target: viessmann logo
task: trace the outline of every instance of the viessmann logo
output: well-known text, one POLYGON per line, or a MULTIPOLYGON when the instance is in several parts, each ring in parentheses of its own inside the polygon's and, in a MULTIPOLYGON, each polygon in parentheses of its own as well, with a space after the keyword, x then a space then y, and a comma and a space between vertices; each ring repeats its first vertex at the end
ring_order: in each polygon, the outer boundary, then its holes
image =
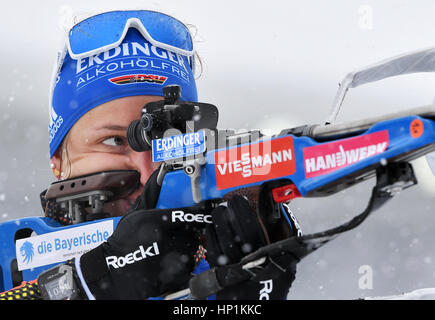
POLYGON ((303 150, 305 173, 306 178, 309 178, 323 175, 356 163, 365 159, 385 152, 389 144, 388 130, 381 131, 335 142, 323 144, 305 148, 303 150))
POLYGON ((287 176, 293 174, 296 169, 294 154, 293 137, 284 137, 275 139, 224 150, 215 153, 215 169, 217 185, 218 190, 254 183, 267 179, 272 179, 287 176))

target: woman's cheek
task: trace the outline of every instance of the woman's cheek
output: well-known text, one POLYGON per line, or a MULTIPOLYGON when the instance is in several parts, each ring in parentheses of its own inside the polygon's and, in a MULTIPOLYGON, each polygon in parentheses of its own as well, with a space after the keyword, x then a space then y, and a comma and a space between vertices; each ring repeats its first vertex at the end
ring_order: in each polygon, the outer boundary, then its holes
POLYGON ((81 157, 77 157, 76 160, 70 161, 71 171, 70 178, 88 174, 100 172, 104 171, 119 170, 132 170, 132 168, 128 157, 123 155, 105 154, 100 154, 90 153, 81 157))

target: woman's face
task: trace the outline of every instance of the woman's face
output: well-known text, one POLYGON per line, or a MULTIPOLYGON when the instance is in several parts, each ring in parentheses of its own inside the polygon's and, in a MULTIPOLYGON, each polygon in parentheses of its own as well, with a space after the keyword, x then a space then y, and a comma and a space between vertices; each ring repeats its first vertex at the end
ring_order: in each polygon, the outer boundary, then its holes
POLYGON ((140 174, 140 188, 126 198, 106 204, 105 211, 114 216, 125 213, 141 192, 151 173, 160 165, 151 161, 151 151, 141 152, 135 152, 127 144, 126 131, 130 123, 140 117, 142 108, 146 103, 163 99, 158 96, 133 96, 118 99, 105 103, 89 111, 74 124, 61 147, 57 151, 52 160, 53 164, 65 174, 66 179, 97 172, 113 170, 137 170, 140 174))

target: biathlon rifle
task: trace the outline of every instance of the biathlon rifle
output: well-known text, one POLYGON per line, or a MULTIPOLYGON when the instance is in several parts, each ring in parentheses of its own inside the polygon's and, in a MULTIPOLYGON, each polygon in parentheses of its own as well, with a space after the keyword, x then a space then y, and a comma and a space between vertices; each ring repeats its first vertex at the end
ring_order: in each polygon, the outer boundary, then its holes
MULTIPOLYGON (((164 100, 150 103, 143 108, 141 117, 129 126, 127 135, 130 146, 137 151, 152 150, 153 161, 162 162, 157 180, 161 188, 156 208, 175 208, 188 207, 204 201, 226 198, 235 193, 246 195, 254 202, 260 192, 270 203, 271 220, 280 216, 279 204, 298 198, 329 196, 373 177, 376 182, 366 209, 346 223, 326 231, 275 241, 242 259, 244 265, 254 264, 264 258, 285 251, 291 252, 300 260, 343 232, 354 228, 364 221, 369 214, 380 207, 400 191, 417 183, 410 161, 426 155, 435 149, 435 105, 424 106, 387 115, 344 123, 334 123, 346 93, 352 88, 389 77, 413 73, 435 71, 435 49, 425 49, 396 57, 348 74, 340 85, 330 115, 324 124, 302 126, 283 130, 274 136, 265 136, 259 129, 240 133, 229 130, 217 129, 218 110, 213 104, 179 101, 180 93, 178 86, 164 87, 164 100)), ((114 200, 134 191, 138 187, 139 175, 136 171, 111 171, 55 182, 50 185, 46 194, 46 199, 59 203, 73 221, 73 225, 63 226, 48 217, 34 217, 12 220, 0 224, 1 266, 0 290, 7 290, 25 280, 35 279, 38 274, 52 266, 80 254, 107 239, 119 221, 119 217, 107 218, 103 211, 104 202, 114 200)), ((203 288, 200 281, 213 276, 210 269, 193 278, 191 289, 193 296, 204 297, 213 293, 211 289, 203 288)))

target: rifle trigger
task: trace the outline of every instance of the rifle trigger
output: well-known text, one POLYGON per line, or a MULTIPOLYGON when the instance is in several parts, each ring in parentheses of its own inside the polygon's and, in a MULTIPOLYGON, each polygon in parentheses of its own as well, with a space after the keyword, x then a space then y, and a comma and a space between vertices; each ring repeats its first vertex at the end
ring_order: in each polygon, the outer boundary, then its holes
POLYGON ((191 187, 193 200, 197 203, 199 203, 202 199, 200 188, 201 166, 204 162, 203 159, 199 160, 197 159, 193 159, 195 160, 187 160, 184 166, 184 170, 185 174, 189 176, 191 181, 191 187))
POLYGON ((301 197, 301 195, 297 188, 294 184, 290 184, 272 189, 272 195, 275 202, 280 203, 286 202, 292 199, 299 197, 301 197))

